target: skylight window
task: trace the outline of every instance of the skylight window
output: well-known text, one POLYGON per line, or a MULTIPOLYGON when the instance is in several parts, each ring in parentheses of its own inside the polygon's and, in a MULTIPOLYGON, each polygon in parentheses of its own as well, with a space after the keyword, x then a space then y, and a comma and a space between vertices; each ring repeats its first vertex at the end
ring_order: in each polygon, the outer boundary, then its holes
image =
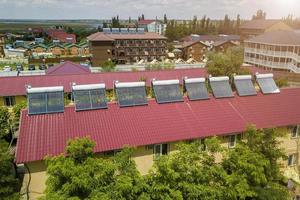
POLYGON ((185 79, 184 80, 184 86, 188 96, 189 100, 196 100, 205 99, 209 99, 208 92, 206 87, 205 78, 187 78, 185 79))
POLYGON ((124 107, 142 105, 146 105, 148 104, 147 99, 145 84, 145 82, 127 82, 119 83, 121 82, 116 82, 115 84, 115 88, 118 100, 120 107, 124 107))
POLYGON ((273 74, 269 73, 271 74, 257 74, 256 77, 257 82, 263 94, 266 94, 279 93, 280 91, 275 82, 273 78, 273 74))
POLYGON ((229 83, 229 77, 225 76, 221 76, 223 77, 213 77, 209 78, 210 83, 213 93, 216 98, 233 97, 232 91, 231 87, 229 83))
POLYGON ((28 114, 32 115, 35 114, 53 113, 62 112, 64 111, 64 91, 62 86, 52 87, 47 87, 31 88, 30 85, 27 89, 28 105, 28 114))
POLYGON ((176 102, 183 101, 183 97, 180 89, 179 80, 165 80, 159 81, 153 80, 152 83, 155 96, 157 103, 163 103, 176 102))
POLYGON ((235 87, 239 96, 246 96, 255 95, 257 94, 254 86, 252 82, 252 76, 250 75, 237 75, 239 76, 234 76, 234 81, 235 87))
POLYGON ((74 98, 75 106, 76 111, 87 110, 98 109, 107 108, 107 103, 105 93, 105 84, 99 84, 79 85, 75 85, 75 83, 72 87, 73 94, 74 98))

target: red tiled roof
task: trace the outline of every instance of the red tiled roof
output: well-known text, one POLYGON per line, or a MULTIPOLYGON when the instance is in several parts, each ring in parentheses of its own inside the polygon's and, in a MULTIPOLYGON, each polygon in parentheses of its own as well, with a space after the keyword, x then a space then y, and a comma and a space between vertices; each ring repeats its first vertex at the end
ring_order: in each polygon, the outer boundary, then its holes
POLYGON ((151 23, 157 21, 155 20, 139 20, 138 23, 140 25, 147 25, 151 23))
POLYGON ((300 124, 300 111, 299 107, 300 97, 300 88, 294 88, 292 89, 282 89, 280 94, 264 95, 260 93, 256 96, 227 98, 223 99, 218 99, 212 98, 208 100, 192 101, 185 100, 184 102, 164 104, 158 104, 153 100, 149 100, 149 105, 133 107, 121 108, 115 103, 109 105, 107 109, 88 111, 75 112, 73 107, 66 107, 64 113, 27 116, 27 110, 22 111, 20 127, 20 133, 17 145, 16 162, 21 163, 41 160, 47 155, 57 155, 63 152, 68 140, 72 138, 88 136, 97 143, 94 152, 100 152, 122 148, 125 145, 138 146, 191 139, 217 135, 222 135, 244 131, 248 124, 256 124, 257 128, 264 128, 277 127, 300 124))
POLYGON ((158 79, 178 79, 182 80, 184 76, 193 77, 206 76, 206 70, 202 68, 197 69, 181 69, 173 70, 151 71, 127 72, 113 72, 99 73, 83 74, 61 75, 44 75, 30 76, 8 77, 0 77, 0 96, 11 96, 26 95, 26 85, 30 85, 34 87, 60 86, 64 86, 65 92, 71 92, 70 84, 74 82, 78 84, 87 84, 104 83, 106 84, 106 88, 111 89, 113 88, 113 82, 117 80, 127 82, 140 81, 142 77, 143 79, 146 78, 147 85, 150 86, 150 83, 153 78, 158 79))
POLYGON ((97 32, 87 37, 88 40, 91 41, 110 41, 126 39, 165 39, 163 40, 167 39, 167 38, 156 33, 148 32, 146 32, 142 34, 108 34, 101 32, 97 32))
POLYGON ((69 34, 64 31, 65 30, 57 29, 49 29, 47 32, 48 35, 53 39, 57 39, 61 41, 62 42, 69 42, 76 43, 76 35, 74 34, 69 34))
POLYGON ((46 71, 46 75, 60 75, 77 74, 90 74, 91 72, 88 68, 83 66, 79 64, 78 64, 68 61, 65 62, 57 65, 50 68, 46 71))
POLYGON ((273 19, 266 19, 268 20, 262 19, 255 19, 257 20, 253 20, 243 23, 240 27, 240 29, 262 29, 264 30, 268 28, 277 23, 281 22, 281 20, 273 19))

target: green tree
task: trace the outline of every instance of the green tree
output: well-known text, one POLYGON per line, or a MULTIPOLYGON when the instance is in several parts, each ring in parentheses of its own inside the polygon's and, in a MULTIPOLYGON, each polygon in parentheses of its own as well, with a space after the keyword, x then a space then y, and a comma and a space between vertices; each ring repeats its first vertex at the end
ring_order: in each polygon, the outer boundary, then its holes
POLYGON ((134 162, 131 158, 132 153, 132 149, 126 148, 111 159, 109 158, 101 158, 95 157, 93 150, 95 143, 88 138, 79 138, 69 141, 65 151, 67 156, 62 154, 58 156, 46 158, 47 171, 48 177, 46 184, 47 186, 45 199, 112 199, 125 199, 147 199, 147 194, 145 193, 146 187, 144 180, 137 170, 134 162))
POLYGON ((243 62, 243 48, 241 47, 234 47, 227 49, 226 53, 221 53, 211 52, 208 56, 208 61, 206 66, 209 74, 213 76, 231 76, 234 74, 241 74, 248 73, 248 72, 241 68, 241 66, 243 62))
POLYGON ((1 106, 0 109, 0 139, 4 139, 2 138, 7 137, 10 132, 10 113, 7 107, 1 106))
POLYGON ((116 66, 116 65, 113 61, 109 60, 108 60, 104 62, 101 66, 103 72, 107 72, 114 71, 116 66))
POLYGON ((0 195, 1 199, 8 200, 18 199, 17 186, 18 188, 18 181, 13 172, 14 168, 13 167, 13 156, 9 153, 8 148, 8 143, 2 139, 0 139, 0 195))

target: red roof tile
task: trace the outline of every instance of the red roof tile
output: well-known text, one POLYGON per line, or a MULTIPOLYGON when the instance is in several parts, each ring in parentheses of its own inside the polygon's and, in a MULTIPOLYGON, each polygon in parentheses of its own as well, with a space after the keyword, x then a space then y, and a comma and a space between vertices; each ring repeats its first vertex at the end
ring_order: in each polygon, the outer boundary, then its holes
POLYGON ((152 71, 126 72, 115 72, 99 73, 83 74, 61 75, 46 75, 30 76, 8 77, 0 77, 0 96, 11 96, 26 95, 26 85, 30 85, 34 87, 60 86, 64 86, 64 92, 71 92, 70 84, 74 82, 78 84, 87 84, 104 83, 106 84, 106 88, 111 89, 113 88, 113 82, 117 80, 126 82, 137 81, 146 78, 147 85, 150 86, 150 83, 153 78, 160 79, 178 79, 182 80, 184 76, 193 77, 206 76, 206 70, 202 68, 196 69, 180 69, 174 70, 152 71))
POLYGON ((184 140, 188 139, 241 132, 250 124, 255 124, 259 128, 266 128, 300 124, 300 111, 299 107, 300 97, 300 88, 295 88, 291 89, 282 89, 281 94, 263 95, 260 93, 256 96, 227 98, 223 99, 218 99, 212 98, 208 100, 192 101, 185 100, 184 102, 164 104, 158 104, 153 100, 149 100, 149 105, 133 107, 121 108, 115 103, 109 104, 108 109, 88 111, 75 112, 73 107, 67 107, 63 113, 27 116, 27 110, 22 111, 20 127, 20 133, 17 145, 16 162, 19 163, 41 160, 47 155, 57 155, 63 152, 68 140, 77 137, 90 136, 96 143, 95 152, 99 152, 122 148, 124 145, 137 146, 160 143, 184 140))
POLYGON ((155 20, 151 20, 147 19, 149 20, 139 20, 138 23, 140 25, 145 25, 152 24, 150 23, 157 21, 155 20))
POLYGON ((60 75, 77 74, 89 74, 92 72, 89 70, 90 69, 79 64, 74 63, 69 61, 66 61, 66 62, 59 64, 50 68, 46 71, 46 75, 60 75))

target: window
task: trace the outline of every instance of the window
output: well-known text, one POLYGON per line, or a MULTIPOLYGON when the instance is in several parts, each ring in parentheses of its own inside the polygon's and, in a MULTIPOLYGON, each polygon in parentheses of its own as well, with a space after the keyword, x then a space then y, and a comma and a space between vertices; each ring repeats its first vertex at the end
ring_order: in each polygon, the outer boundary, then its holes
POLYGON ((232 135, 228 136, 228 147, 230 148, 234 148, 236 146, 236 142, 242 139, 242 135, 240 134, 236 134, 238 135, 232 135))
POLYGON ((291 127, 291 136, 292 138, 296 138, 299 137, 299 126, 300 125, 291 127))
POLYGON ((229 138, 228 144, 229 148, 234 148, 236 144, 236 135, 230 135, 229 138))
POLYGON ((8 97, 4 97, 4 105, 7 106, 14 106, 15 104, 15 97, 13 96, 6 96, 8 97))
POLYGON ((291 166, 296 165, 297 161, 297 154, 295 153, 296 154, 292 154, 288 155, 288 166, 291 166))
POLYGON ((157 158, 161 156, 162 155, 166 155, 168 152, 168 144, 158 144, 154 145, 154 154, 155 158, 157 158))

